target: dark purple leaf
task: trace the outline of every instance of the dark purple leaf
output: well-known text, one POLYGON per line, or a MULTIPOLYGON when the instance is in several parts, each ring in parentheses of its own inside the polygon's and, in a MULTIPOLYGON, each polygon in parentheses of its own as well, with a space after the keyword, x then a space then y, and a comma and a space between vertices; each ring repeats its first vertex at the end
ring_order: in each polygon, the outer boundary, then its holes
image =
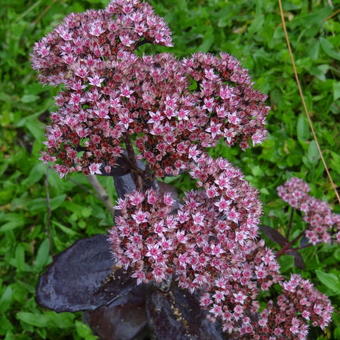
MULTIPOLYGON (((135 190, 136 190, 136 185, 133 179, 133 176, 131 172, 121 175, 117 175, 115 174, 113 175, 115 187, 119 198, 122 198, 127 194, 135 190)), ((137 161, 138 168, 143 171, 145 170, 145 164, 141 161, 137 161)))
POLYGON ((121 176, 125 175, 130 172, 130 167, 126 160, 122 157, 121 157, 117 159, 117 163, 115 167, 111 167, 111 171, 110 172, 106 172, 105 169, 105 164, 102 165, 100 171, 101 169, 101 175, 106 176, 121 176))
POLYGON ((103 340, 130 340, 135 339, 138 335, 142 336, 147 330, 147 321, 145 309, 145 297, 147 293, 145 286, 139 286, 137 289, 124 296, 124 297, 121 301, 122 304, 113 306, 111 305, 101 307, 93 311, 84 312, 84 318, 96 335, 97 335, 103 340))
POLYGON ((169 340, 198 340, 202 339, 209 340, 221 340, 229 338, 223 333, 218 325, 209 321, 206 317, 206 313, 200 308, 197 298, 188 292, 173 286, 169 292, 161 292, 160 290, 156 290, 148 296, 146 307, 150 327, 155 333, 156 339, 169 340))
POLYGON ((147 314, 150 326, 153 330, 157 339, 172 340, 189 339, 189 336, 186 335, 186 330, 183 324, 175 314, 176 311, 174 306, 168 296, 164 294, 159 291, 155 291, 149 298, 147 301, 147 314))
POLYGON ((260 231, 262 231, 268 238, 274 242, 278 243, 281 247, 284 247, 289 241, 280 233, 275 229, 272 228, 268 226, 260 226, 260 231))
MULTIPOLYGON (((134 182, 133 177, 131 173, 129 173, 123 176, 114 176, 114 182, 116 190, 117 193, 119 198, 123 198, 126 194, 130 193, 135 190, 136 190, 136 186, 134 182)), ((150 184, 146 186, 148 187, 153 187, 155 191, 156 190, 157 190, 162 193, 170 192, 177 203, 175 207, 176 209, 178 204, 178 197, 176 189, 172 186, 162 182, 155 181, 148 183, 150 184)))
POLYGON ((114 260, 109 248, 106 235, 97 235, 90 238, 80 240, 76 242, 69 248, 54 258, 53 262, 41 277, 37 287, 37 301, 42 306, 59 312, 66 311, 75 311, 92 310, 111 302, 126 294, 136 287, 135 280, 131 279, 128 274, 121 270, 116 270, 113 274, 113 268, 114 260))
POLYGON ((301 239, 300 244, 301 247, 306 247, 311 245, 308 238, 305 236, 304 235, 301 239))
POLYGON ((128 173, 128 174, 121 176, 114 176, 114 182, 117 194, 119 198, 122 198, 127 194, 137 189, 135 184, 131 173, 128 173))

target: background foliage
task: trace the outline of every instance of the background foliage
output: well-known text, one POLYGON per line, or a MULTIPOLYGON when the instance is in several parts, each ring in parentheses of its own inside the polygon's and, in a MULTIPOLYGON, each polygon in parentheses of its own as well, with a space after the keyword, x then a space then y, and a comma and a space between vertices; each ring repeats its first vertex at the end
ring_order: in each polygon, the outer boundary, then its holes
MULTIPOLYGON (((39 85, 35 74, 30 68, 29 55, 33 44, 53 28, 66 14, 91 8, 102 8, 108 0, 0 0, 0 63, 1 67, 0 100, 1 113, 0 178, 0 337, 6 339, 96 339, 82 322, 80 314, 56 313, 39 308, 34 299, 35 286, 39 275, 55 254, 70 246, 76 239, 104 232, 112 224, 109 214, 95 196, 85 177, 79 173, 62 180, 38 160, 44 139, 44 126, 48 119, 48 113, 54 110, 53 98, 57 90, 39 85)), ((145 47, 144 53, 168 50, 182 57, 197 51, 210 52, 227 51, 240 59, 243 65, 249 69, 257 88, 269 95, 268 103, 273 107, 268 120, 269 137, 263 145, 243 152, 235 148, 228 148, 222 143, 210 151, 213 156, 224 156, 241 168, 250 182, 260 190, 264 208, 263 222, 285 233, 287 228, 289 213, 287 205, 277 197, 275 188, 293 175, 303 178, 312 185, 312 195, 330 202, 339 213, 334 194, 327 179, 304 115, 293 77, 287 49, 285 44, 276 0, 245 0, 152 0, 157 12, 166 18, 174 34, 175 47, 171 49, 145 47)), ((336 124, 340 119, 340 70, 337 66, 340 59, 340 15, 336 7, 340 3, 318 0, 293 0, 283 1, 288 28, 305 94, 328 165, 336 183, 340 183, 340 126, 336 124)), ((339 306, 340 282, 340 269, 336 266, 340 259, 340 247, 323 245, 305 249, 302 253, 306 263, 306 269, 299 272, 306 278, 310 278, 320 290, 330 296, 335 306, 339 306)), ((314 329, 311 339, 340 339, 340 314, 335 312, 333 325, 323 332, 314 329)), ((181 190, 187 190, 192 184, 186 176, 166 179, 181 190)), ((296 272, 289 256, 284 256, 281 262, 284 273, 296 272)), ((294 214, 292 238, 303 228, 300 215, 294 214)), ((111 178, 99 178, 114 200, 115 194, 111 178)))

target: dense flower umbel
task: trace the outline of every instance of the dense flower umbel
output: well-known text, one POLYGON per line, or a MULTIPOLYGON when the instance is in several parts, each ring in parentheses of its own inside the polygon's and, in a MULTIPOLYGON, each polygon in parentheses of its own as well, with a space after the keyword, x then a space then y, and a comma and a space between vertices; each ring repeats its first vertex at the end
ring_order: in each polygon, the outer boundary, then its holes
MULTIPOLYGON (((68 172, 81 171, 88 173, 100 173, 104 161, 108 171, 122 152, 120 145, 132 121, 136 119, 135 108, 140 109, 142 104, 132 105, 135 99, 130 97, 134 90, 130 88, 135 69, 141 67, 142 59, 136 64, 136 57, 129 54, 141 44, 146 42, 168 46, 172 45, 170 32, 163 19, 155 15, 150 5, 136 0, 115 0, 110 3, 106 9, 97 11, 91 10, 84 13, 70 15, 52 32, 35 45, 32 57, 33 67, 39 71, 41 82, 52 84, 65 84, 67 89, 55 98, 60 110, 52 115, 52 124, 48 128, 47 152, 42 155, 42 160, 56 162, 56 169, 62 177, 68 172), (128 68, 132 63, 136 67, 128 68)), ((133 85, 140 86, 138 78, 133 85)))
MULTIPOLYGON (((116 220, 117 226, 112 229, 110 239, 113 244, 112 248, 120 260, 120 265, 127 267, 133 265, 137 271, 145 271, 146 280, 155 279, 159 281, 158 277, 150 277, 150 269, 156 264, 164 269, 163 272, 170 272, 169 267, 176 267, 176 271, 181 287, 193 290, 202 286, 209 286, 221 270, 225 263, 229 262, 233 256, 236 261, 244 261, 248 253, 252 242, 257 238, 257 226, 261 212, 261 205, 258 199, 256 190, 251 187, 243 178, 241 172, 222 158, 214 160, 207 156, 200 156, 197 165, 192 165, 192 177, 199 179, 198 186, 205 186, 203 191, 194 191, 186 194, 184 201, 174 213, 170 214, 175 206, 175 201, 169 194, 161 195, 152 190, 142 193, 135 192, 120 200, 117 207, 120 211, 120 215, 116 220), (139 252, 139 257, 131 257, 130 250, 139 248, 139 244, 145 248, 139 252), (153 258, 146 254, 150 247, 158 249, 157 256, 153 258), (205 276, 203 282, 196 276, 205 276), (201 264, 197 262, 201 254, 201 264), (139 241, 133 238, 138 235, 139 241), (141 266, 140 260, 145 263, 141 266)), ((162 275, 161 280, 166 276, 162 275)))
POLYGON ((32 58, 34 68, 39 71, 41 81, 50 84, 65 84, 66 89, 55 98, 60 110, 52 115, 52 122, 48 129, 47 153, 43 154, 42 160, 57 162, 56 169, 62 176, 68 172, 81 171, 88 173, 100 173, 104 166, 113 167, 117 158, 122 152, 121 145, 127 136, 139 135, 136 145, 157 176, 174 175, 188 168, 188 153, 193 148, 202 149, 215 145, 220 138, 224 138, 229 145, 239 143, 242 148, 247 148, 250 139, 254 145, 263 140, 266 133, 264 124, 269 108, 264 105, 265 96, 254 90, 247 71, 241 67, 236 59, 225 53, 217 57, 207 54, 197 54, 190 58, 180 61, 167 54, 139 57, 132 53, 139 45, 145 42, 171 46, 170 32, 163 20, 155 15, 149 5, 136 0, 130 1, 114 1, 103 11, 90 11, 80 14, 71 14, 51 33, 36 44, 32 58))
POLYGON ((281 282, 282 291, 275 302, 270 301, 266 309, 262 311, 255 332, 254 339, 287 340, 285 339, 298 340, 307 339, 308 329, 309 325, 316 327, 318 326, 322 328, 326 327, 330 322, 333 309, 328 298, 315 289, 311 283, 307 280, 302 279, 299 275, 293 274, 289 281, 281 282))
POLYGON ((56 100, 61 109, 52 115, 52 124, 48 129, 47 153, 42 156, 44 160, 58 160, 57 170, 61 173, 81 170, 86 173, 93 172, 92 167, 97 164, 104 164, 108 167, 107 172, 116 164, 117 157, 123 152, 121 145, 128 136, 132 137, 135 133, 152 133, 150 121, 152 117, 148 110, 157 111, 162 102, 161 98, 166 97, 167 93, 174 93, 177 86, 181 88, 181 79, 176 76, 177 70, 180 66, 176 59, 168 54, 161 54, 151 57, 139 58, 132 54, 126 52, 119 54, 115 63, 115 68, 106 71, 108 78, 99 86, 91 86, 79 90, 69 89, 59 94, 56 100))
POLYGON ((230 145, 237 143, 243 148, 247 148, 250 139, 254 145, 263 141, 267 132, 264 126, 269 107, 264 105, 266 96, 254 90, 247 71, 241 67, 238 61, 226 53, 221 53, 219 58, 209 54, 197 53, 192 58, 182 60, 177 70, 183 73, 175 73, 169 80, 176 84, 175 91, 167 93, 159 104, 159 108, 148 112, 150 116, 147 127, 144 131, 145 135, 137 140, 137 145, 148 162, 155 169, 158 176, 171 175, 176 175, 182 170, 186 170, 188 165, 188 158, 192 152, 216 145, 217 141, 222 138, 230 145))
POLYGON ((307 183, 298 178, 292 178, 277 189, 279 196, 290 205, 295 208, 302 211, 304 215, 304 220, 309 224, 305 233, 306 236, 312 244, 316 244, 320 242, 329 243, 336 238, 337 241, 340 242, 340 214, 334 214, 327 203, 316 199, 310 196, 308 193, 310 189, 307 183))
POLYGON ((263 241, 257 241, 257 232, 259 220, 261 213, 261 205, 257 195, 257 191, 244 180, 241 172, 224 159, 221 158, 214 160, 204 154, 191 165, 191 175, 198 180, 197 185, 204 188, 203 193, 197 194, 205 198, 192 200, 201 203, 195 205, 189 201, 184 206, 184 211, 189 212, 189 216, 199 216, 203 213, 202 225, 199 230, 195 230, 191 225, 195 226, 189 218, 184 230, 189 229, 188 239, 196 250, 193 258, 205 259, 201 265, 198 261, 191 266, 185 263, 177 269, 179 284, 186 288, 199 288, 206 293, 201 297, 201 305, 209 310, 213 318, 221 318, 224 330, 241 336, 253 334, 253 327, 251 323, 251 313, 256 313, 258 306, 256 300, 260 290, 266 290, 274 283, 280 281, 279 268, 272 251, 266 248, 263 241))
POLYGON ((309 324, 323 327, 329 323, 332 310, 328 299, 314 289, 310 283, 295 275, 286 283, 279 273, 279 266, 272 251, 266 248, 263 241, 258 241, 257 227, 261 211, 261 206, 256 192, 243 178, 242 173, 228 162, 221 158, 214 160, 207 156, 198 154, 190 167, 192 175, 203 190, 187 192, 182 204, 177 204, 170 193, 162 194, 151 189, 144 193, 134 192, 120 200, 117 207, 120 211, 120 216, 116 220, 117 225, 111 229, 109 238, 118 265, 130 270, 138 283, 153 281, 165 283, 172 279, 176 280, 179 286, 193 292, 199 293, 201 306, 209 311, 209 317, 213 320, 220 319, 224 330, 236 337, 258 339, 305 339, 309 324), (274 283, 278 283, 284 288, 276 302, 270 301, 266 309, 258 316, 259 305, 258 298, 260 292, 268 290, 274 283))
POLYGON ((168 46, 172 45, 170 31, 163 19, 156 15, 149 4, 136 0, 113 0, 105 10, 89 10, 83 13, 71 14, 52 32, 35 45, 32 57, 33 67, 40 72, 40 81, 54 85, 61 83, 81 89, 82 85, 90 85, 100 87, 102 82, 111 76, 111 71, 115 66, 118 53, 126 51, 133 52, 143 41, 168 46))
POLYGON ((254 145, 262 142, 267 134, 264 128, 265 120, 270 107, 264 105, 267 96, 257 91, 252 87, 252 83, 247 70, 241 67, 239 61, 226 53, 221 53, 219 58, 208 54, 198 53, 192 57, 183 61, 184 66, 190 76, 196 82, 197 90, 194 95, 200 103, 199 107, 206 115, 199 115, 197 119, 202 120, 202 124, 209 124, 199 136, 203 146, 210 146, 214 145, 217 139, 223 137, 229 145, 239 142, 242 148, 247 148, 250 139, 254 145))

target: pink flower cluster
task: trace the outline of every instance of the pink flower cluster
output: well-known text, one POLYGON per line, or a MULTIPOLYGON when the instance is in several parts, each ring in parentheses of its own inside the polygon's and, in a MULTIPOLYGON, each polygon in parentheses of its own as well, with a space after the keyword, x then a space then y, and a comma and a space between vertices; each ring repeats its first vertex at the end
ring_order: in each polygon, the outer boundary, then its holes
POLYGON ((131 270, 138 283, 152 281, 163 282, 173 278, 177 280, 179 286, 193 292, 202 292, 201 305, 209 310, 213 319, 221 318, 225 329, 236 333, 247 334, 253 330, 241 324, 240 320, 248 316, 250 310, 257 311, 258 305, 254 302, 260 290, 266 290, 280 279, 279 268, 272 251, 266 248, 263 241, 257 242, 257 226, 261 212, 261 205, 257 197, 257 193, 243 178, 241 172, 223 159, 214 160, 204 155, 197 159, 198 163, 192 166, 192 175, 198 179, 198 185, 205 189, 187 193, 182 204, 176 209, 176 202, 169 193, 162 195, 150 190, 145 193, 134 192, 121 199, 117 207, 120 211, 120 216, 116 220, 116 226, 111 229, 109 238, 114 255, 118 260, 117 264, 131 270))
POLYGON ((128 138, 133 138, 134 134, 151 133, 151 118, 157 119, 148 111, 159 107, 159 99, 167 93, 173 93, 181 80, 176 76, 179 65, 175 59, 168 54, 160 54, 156 56, 139 58, 132 53, 120 53, 115 63, 115 68, 106 71, 107 79, 99 86, 81 85, 85 87, 78 90, 70 89, 62 92, 57 96, 56 101, 60 108, 58 112, 51 114, 52 123, 48 128, 47 152, 41 157, 46 161, 58 161, 56 168, 60 174, 76 171, 82 171, 86 173, 94 173, 93 166, 98 168, 98 174, 105 168, 105 172, 110 172, 110 167, 114 167, 118 158, 123 152, 122 143, 128 138))
POLYGON ((189 155, 205 148, 213 146, 222 138, 230 145, 237 143, 244 149, 249 147, 249 139, 254 145, 262 142, 266 135, 265 119, 270 107, 264 105, 266 96, 254 90, 247 71, 241 67, 238 61, 229 54, 221 53, 219 58, 209 54, 198 53, 189 58, 181 61, 172 77, 168 77, 176 87, 172 93, 169 91, 161 97, 164 101, 159 101, 158 107, 148 112, 150 116, 142 137, 137 139, 136 144, 143 156, 156 172, 156 176, 175 175, 182 171, 187 171, 189 155), (193 83, 195 88, 190 90, 193 83))
POLYGON ((183 60, 178 60, 168 54, 139 57, 132 53, 144 42, 171 46, 170 31, 162 19, 155 15, 150 5, 139 1, 115 0, 104 10, 69 15, 61 25, 35 45, 32 59, 33 67, 39 71, 41 81, 50 84, 65 84, 66 89, 55 98, 60 110, 51 115, 52 121, 47 130, 47 152, 43 154, 42 160, 56 162, 56 169, 62 176, 69 172, 99 173, 116 165, 116 160, 122 153, 122 145, 128 137, 134 141, 142 156, 157 176, 175 175, 187 169, 189 161, 188 153, 216 145, 217 141, 222 138, 230 145, 238 143, 242 148, 248 148, 250 139, 254 145, 266 138, 265 119, 270 107, 264 105, 266 96, 254 90, 247 71, 241 67, 236 59, 225 53, 221 53, 220 57, 200 53, 183 60))
POLYGON ((33 51, 32 60, 33 67, 40 73, 40 81, 54 85, 64 84, 71 88, 75 87, 80 90, 85 84, 100 88, 102 83, 111 76, 111 72, 115 67, 115 62, 119 53, 128 52, 133 52, 141 43, 146 42, 167 46, 172 46, 171 33, 163 19, 156 15, 149 4, 136 0, 113 0, 105 10, 89 10, 83 13, 73 13, 66 17, 62 23, 53 31, 36 44, 33 51))
POLYGON ((283 340, 287 339, 296 340, 302 340, 307 339, 308 331, 308 323, 314 327, 320 327, 323 329, 328 325, 331 320, 331 316, 333 309, 328 298, 314 288, 312 284, 307 280, 302 279, 299 275, 293 274, 290 279, 291 280, 280 283, 282 290, 281 294, 277 297, 276 302, 270 301, 266 309, 261 312, 256 331, 255 339, 283 340))
MULTIPOLYGON (((192 175, 199 180, 198 184, 205 187, 203 191, 195 191, 187 193, 183 203, 175 213, 170 214, 175 208, 175 200, 168 194, 161 196, 153 190, 149 190, 145 194, 137 192, 127 195, 125 199, 120 199, 117 207, 120 211, 120 216, 116 219, 117 226, 112 229, 110 239, 113 244, 113 250, 124 249, 123 253, 119 251, 120 264, 125 266, 143 259, 148 249, 158 244, 159 253, 164 255, 160 258, 155 258, 158 265, 164 267, 164 274, 168 269, 169 265, 164 262, 168 260, 171 251, 171 263, 177 266, 177 273, 181 287, 193 290, 204 284, 194 275, 187 276, 188 268, 190 273, 197 273, 207 277, 203 280, 205 285, 212 281, 208 277, 210 270, 205 267, 214 264, 216 273, 222 270, 223 258, 233 255, 237 257, 243 253, 249 251, 249 245, 257 238, 257 227, 261 212, 261 205, 257 197, 257 192, 243 178, 242 173, 225 160, 221 158, 214 160, 204 155, 199 158, 198 163, 192 166, 192 175), (139 258, 131 258, 130 248, 136 249, 140 247, 134 238, 136 234, 141 235, 140 244, 145 249, 139 253, 139 258), (205 253, 200 264, 192 262, 199 259, 201 253, 205 253), (165 254, 163 250, 162 241, 166 241, 165 254)), ((141 270, 146 271, 146 279, 150 280, 150 270, 153 266, 148 258, 146 267, 142 265, 141 270)), ((151 278, 160 281, 157 277, 151 278)))
POLYGON ((211 285, 201 290, 201 294, 200 302, 202 307, 209 310, 209 317, 213 322, 217 319, 221 320, 224 331, 234 335, 237 338, 243 339, 247 336, 255 336, 257 322, 254 316, 258 313, 259 307, 258 297, 261 292, 266 291, 275 283, 280 281, 279 267, 274 254, 271 250, 265 247, 263 239, 260 241, 251 241, 247 242, 247 249, 241 249, 235 253, 227 254, 227 261, 224 262, 221 270, 211 285))
POLYGON ((308 223, 308 226, 305 234, 309 241, 314 245, 320 242, 329 243, 335 239, 340 243, 340 214, 333 213, 327 203, 312 197, 307 193, 311 190, 306 182, 298 178, 292 178, 277 189, 279 196, 291 206, 303 212, 304 216, 304 221, 308 223))

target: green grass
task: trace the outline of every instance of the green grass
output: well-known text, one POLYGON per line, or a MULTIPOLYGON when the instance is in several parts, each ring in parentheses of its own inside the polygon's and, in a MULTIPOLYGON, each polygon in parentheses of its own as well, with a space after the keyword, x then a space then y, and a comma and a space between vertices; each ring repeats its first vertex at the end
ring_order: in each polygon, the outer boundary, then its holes
MULTIPOLYGON (((48 119, 48 113, 54 110, 53 99, 57 89, 41 86, 30 66, 29 57, 33 44, 53 28, 66 14, 90 8, 103 8, 107 0, 26 0, 0 0, 0 28, 1 36, 0 63, 1 67, 0 100, 1 112, 0 175, 0 337, 7 339, 94 339, 89 329, 82 323, 80 314, 63 313, 59 314, 39 308, 35 301, 35 287, 39 275, 55 254, 66 248, 79 238, 104 232, 111 226, 110 215, 96 198, 85 177, 79 173, 62 180, 38 160, 44 138, 44 126, 48 119)), ((227 51, 241 60, 242 65, 249 69, 257 88, 269 95, 268 103, 272 108, 268 121, 269 137, 262 145, 243 152, 236 148, 227 148, 222 144, 210 151, 213 156, 224 156, 241 168, 250 182, 260 190, 264 208, 263 222, 284 232, 288 222, 288 206, 276 196, 276 187, 293 175, 301 177, 311 184, 313 196, 328 201, 339 212, 335 196, 322 166, 305 117, 292 73, 288 52, 285 43, 276 1, 220 0, 152 0, 157 12, 166 18, 173 32, 175 47, 171 49, 145 47, 144 52, 149 53, 166 50, 180 56, 185 56, 197 51, 210 52, 227 51)), ((288 28, 307 103, 328 165, 336 183, 340 183, 340 126, 336 124, 340 119, 340 72, 338 67, 340 58, 340 29, 339 14, 330 18, 337 8, 330 8, 327 1, 283 0, 288 28)), ((302 252, 307 265, 301 275, 312 280, 316 287, 329 296, 337 310, 340 304, 340 269, 336 266, 340 259, 340 247, 324 245, 306 249, 302 252)), ((340 339, 340 314, 334 313, 334 323, 324 331, 314 330, 312 339, 340 339)), ((99 178, 114 200, 115 194, 111 178, 99 178)), ((282 264, 286 275, 297 270, 291 267, 291 259, 285 256, 282 264)), ((294 214, 293 237, 303 226, 300 216, 294 214)), ((191 187, 187 177, 177 179, 176 186, 185 189, 191 187)))

